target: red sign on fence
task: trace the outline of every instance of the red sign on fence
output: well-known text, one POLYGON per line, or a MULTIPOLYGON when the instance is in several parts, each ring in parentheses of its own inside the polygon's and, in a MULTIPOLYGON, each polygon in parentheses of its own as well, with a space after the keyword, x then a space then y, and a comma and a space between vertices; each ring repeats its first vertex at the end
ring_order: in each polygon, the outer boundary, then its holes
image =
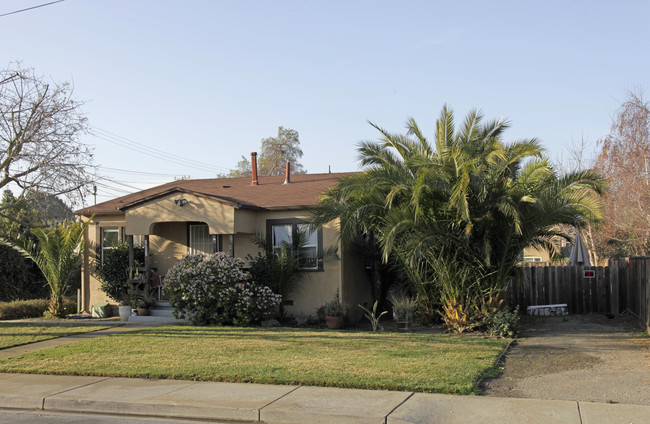
POLYGON ((583 277, 586 278, 594 278, 595 276, 595 271, 593 270, 583 270, 583 277))

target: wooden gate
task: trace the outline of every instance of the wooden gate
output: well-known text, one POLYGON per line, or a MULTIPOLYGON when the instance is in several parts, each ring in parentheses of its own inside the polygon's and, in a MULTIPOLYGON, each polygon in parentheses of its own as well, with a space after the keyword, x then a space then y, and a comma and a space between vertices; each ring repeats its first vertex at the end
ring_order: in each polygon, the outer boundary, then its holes
POLYGON ((611 260, 609 266, 603 267, 564 266, 550 265, 520 266, 518 270, 519 276, 510 281, 506 293, 506 302, 512 307, 519 305, 522 310, 531 305, 566 303, 571 314, 603 313, 619 314, 627 310, 636 316, 650 328, 650 257, 645 256, 622 259, 611 260))

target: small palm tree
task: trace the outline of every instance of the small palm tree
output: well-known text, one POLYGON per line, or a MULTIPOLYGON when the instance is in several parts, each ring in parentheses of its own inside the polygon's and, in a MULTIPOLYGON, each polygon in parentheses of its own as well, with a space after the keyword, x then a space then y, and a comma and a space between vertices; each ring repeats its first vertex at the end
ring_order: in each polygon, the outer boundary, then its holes
POLYGON ((10 246, 26 257, 34 261, 43 274, 51 291, 49 311, 54 317, 61 317, 65 315, 64 310, 63 299, 69 288, 68 280, 72 272, 80 267, 82 250, 84 245, 84 234, 89 223, 77 223, 67 224, 65 222, 53 228, 36 228, 31 230, 37 242, 25 237, 16 237, 9 240, 0 238, 0 243, 10 246))

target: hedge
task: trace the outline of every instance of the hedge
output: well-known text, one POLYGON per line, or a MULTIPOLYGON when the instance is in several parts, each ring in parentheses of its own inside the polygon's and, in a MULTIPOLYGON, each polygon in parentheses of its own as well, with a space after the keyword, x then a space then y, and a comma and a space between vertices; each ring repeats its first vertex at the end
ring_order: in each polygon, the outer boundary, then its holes
MULTIPOLYGON (((32 299, 30 300, 17 300, 9 302, 0 302, 0 320, 7 320, 31 318, 35 318, 42 317, 44 313, 48 310, 50 299, 32 299)), ((76 313, 76 302, 71 299, 66 298, 64 301, 65 314, 71 314, 76 313)))

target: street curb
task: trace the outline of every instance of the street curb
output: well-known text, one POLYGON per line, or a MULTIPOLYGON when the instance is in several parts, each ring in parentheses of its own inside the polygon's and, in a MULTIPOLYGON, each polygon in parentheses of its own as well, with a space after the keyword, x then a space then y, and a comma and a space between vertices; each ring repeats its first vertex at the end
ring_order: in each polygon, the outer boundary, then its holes
POLYGON ((650 422, 650 406, 553 400, 520 399, 476 396, 465 396, 303 386, 291 386, 170 380, 135 379, 103 377, 65 376, 0 373, 0 409, 22 409, 127 416, 271 423, 314 423, 395 424, 416 423, 421 424, 478 422, 489 424, 562 422, 569 424, 650 422))

